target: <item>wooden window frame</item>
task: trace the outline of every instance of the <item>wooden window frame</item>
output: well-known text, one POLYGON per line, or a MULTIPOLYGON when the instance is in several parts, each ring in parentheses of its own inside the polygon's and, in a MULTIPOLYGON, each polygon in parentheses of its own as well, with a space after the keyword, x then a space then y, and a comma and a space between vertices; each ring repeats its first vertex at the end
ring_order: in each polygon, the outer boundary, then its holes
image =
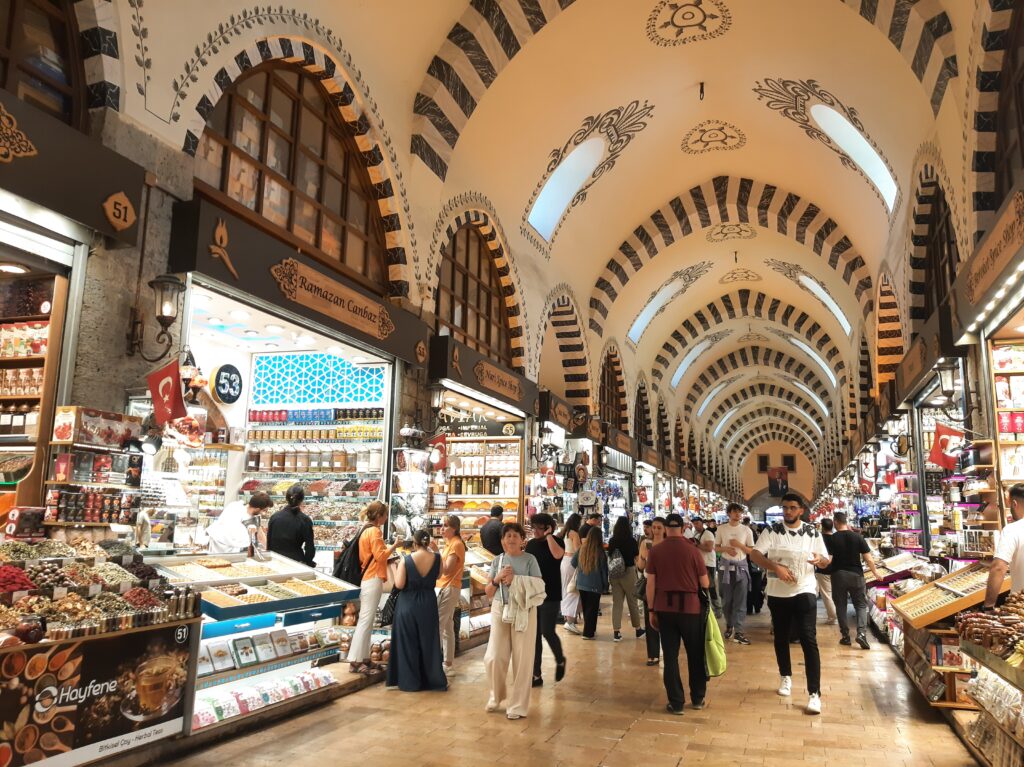
POLYGON ((757 462, 757 467, 758 473, 766 474, 770 466, 770 456, 767 454, 759 454, 756 456, 757 462))
POLYGON ((925 249, 925 317, 931 317, 935 310, 947 300, 955 280, 959 256, 952 216, 942 188, 936 185, 928 221, 925 249))
POLYGON ((781 467, 786 468, 789 473, 795 473, 797 470, 796 454, 784 454, 782 457, 781 467))
POLYGON ((215 110, 223 109, 223 135, 212 125, 220 113, 211 113, 195 162, 205 161, 203 149, 207 141, 216 144, 220 155, 219 182, 216 186, 196 177, 195 188, 201 194, 333 270, 342 274, 378 295, 388 295, 388 276, 386 258, 386 238, 374 188, 362 155, 349 128, 331 104, 329 95, 314 75, 295 65, 273 62, 249 69, 222 96, 215 110), (243 161, 258 173, 252 209, 228 194, 233 157, 243 161), (230 138, 239 109, 258 122, 260 126, 258 157, 253 157, 230 138), (282 226, 263 213, 268 180, 282 188, 288 199, 287 219, 282 226), (319 155, 305 147, 302 140, 303 120, 307 109, 322 122, 319 155), (271 119, 271 99, 275 87, 291 102, 290 124, 286 130, 275 125, 271 119), (312 244, 294 231, 299 202, 312 206, 314 235, 312 244), (319 180, 316 199, 299 188, 299 168, 303 159, 315 166, 319 180), (289 154, 284 172, 271 167, 269 151, 271 134, 287 143, 289 154), (265 78, 262 86, 263 108, 256 107, 240 93, 240 87, 260 76, 265 78), (362 269, 356 269, 347 262, 349 235, 363 242, 362 269), (324 227, 328 222, 339 228, 337 256, 324 249, 324 227), (353 191, 364 200, 363 222, 350 221, 346 216, 353 191), (325 197, 329 177, 340 185, 339 211, 328 208, 325 197), (342 153, 341 170, 328 167, 328 146, 332 138, 339 142, 342 153), (321 103, 311 100, 303 91, 308 82, 316 89, 321 103), (289 83, 289 75, 296 77, 296 84, 289 83))
POLYGON ((1012 188, 1015 175, 1019 183, 1024 176, 1024 8, 1017 2, 1010 25, 1006 31, 1006 44, 1002 69, 999 76, 999 96, 996 117, 995 186, 995 209, 1000 206, 1012 188))
POLYGON ((618 383, 618 377, 615 370, 614 359, 613 355, 608 354, 603 362, 601 374, 599 394, 599 404, 600 418, 612 428, 625 432, 625 425, 623 417, 623 398, 618 383))

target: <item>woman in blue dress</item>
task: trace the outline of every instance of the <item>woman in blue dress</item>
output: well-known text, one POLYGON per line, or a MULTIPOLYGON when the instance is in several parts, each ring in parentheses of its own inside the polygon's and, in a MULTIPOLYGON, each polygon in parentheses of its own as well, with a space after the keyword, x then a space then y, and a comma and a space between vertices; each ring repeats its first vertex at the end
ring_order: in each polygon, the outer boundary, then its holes
POLYGON ((426 530, 419 530, 413 535, 414 552, 401 559, 395 578, 395 586, 400 589, 395 611, 386 681, 387 686, 409 692, 428 690, 445 691, 448 685, 442 666, 438 611, 434 588, 441 566, 440 555, 429 549, 430 537, 426 530))

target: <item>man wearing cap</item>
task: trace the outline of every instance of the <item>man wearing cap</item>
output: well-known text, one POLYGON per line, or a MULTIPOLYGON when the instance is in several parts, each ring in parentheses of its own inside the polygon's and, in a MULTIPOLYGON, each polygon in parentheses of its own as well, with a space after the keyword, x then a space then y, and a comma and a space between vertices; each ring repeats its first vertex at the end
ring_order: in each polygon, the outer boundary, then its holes
POLYGON ((701 551, 710 581, 709 591, 711 599, 711 605, 716 617, 721 618, 724 614, 716 586, 716 572, 717 560, 715 552, 715 534, 705 528, 705 521, 702 517, 696 516, 692 519, 694 526, 694 534, 693 541, 701 551))
POLYGON ((699 594, 700 589, 709 587, 710 582, 702 553, 683 538, 683 518, 674 512, 665 517, 666 539, 649 550, 646 567, 647 587, 646 594, 647 604, 651 606, 651 626, 659 631, 664 659, 663 680, 668 700, 666 711, 679 717, 684 714, 685 696, 679 669, 680 643, 686 650, 691 706, 698 710, 704 708, 707 682, 705 665, 704 624, 699 594))

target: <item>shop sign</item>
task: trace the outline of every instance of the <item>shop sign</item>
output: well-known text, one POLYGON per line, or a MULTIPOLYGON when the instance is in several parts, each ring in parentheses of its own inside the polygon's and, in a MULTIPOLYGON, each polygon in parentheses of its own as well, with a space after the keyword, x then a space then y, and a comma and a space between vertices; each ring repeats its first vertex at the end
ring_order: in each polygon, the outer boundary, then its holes
POLYGON ((229 363, 217 368, 211 379, 210 386, 214 399, 223 404, 234 404, 240 399, 242 391, 242 377, 238 368, 229 363))
POLYGON ((596 417, 592 417, 587 423, 587 428, 586 430, 587 438, 594 442, 600 442, 602 438, 602 429, 600 420, 596 417))
POLYGON ((680 468, 677 460, 668 456, 664 456, 664 470, 675 478, 679 476, 680 468))
POLYGON ((198 272, 232 290, 246 293, 325 325, 377 349, 414 364, 423 364, 430 330, 420 319, 347 280, 339 273, 332 273, 292 247, 210 202, 198 197, 191 201, 176 203, 171 238, 171 270, 179 272, 198 272))
POLYGON ((6 750, 4 764, 17 767, 40 760, 62 766, 78 765, 103 759, 182 732, 191 662, 190 640, 194 627, 186 623, 102 638, 50 643, 23 651, 13 648, 0 655, 0 718, 6 750), (26 688, 30 697, 26 703, 20 699, 26 688))
POLYGON ((485 393, 528 414, 540 414, 540 393, 535 383, 515 372, 504 368, 478 352, 448 336, 436 336, 431 339, 429 370, 430 377, 435 380, 448 379, 455 381, 473 390, 485 393))
MULTIPOLYGON (((929 375, 940 357, 964 357, 967 350, 963 347, 958 347, 953 343, 950 308, 948 304, 942 304, 934 312, 922 328, 897 368, 895 377, 896 385, 896 400, 897 408, 908 403, 915 395, 924 381, 929 375)), ((892 415, 883 412, 882 417, 892 415)))
POLYGON ((20 100, 7 90, 0 89, 0 166, 5 190, 80 223, 126 245, 136 245, 139 230, 137 222, 145 179, 145 170, 121 155, 62 122, 20 100))
POLYGON ((542 391, 540 395, 541 419, 555 424, 562 428, 569 434, 573 434, 588 421, 590 415, 583 411, 578 412, 568 402, 558 397, 549 391, 542 391))
POLYGON ((455 415, 443 410, 438 416, 438 423, 437 434, 462 437, 506 437, 511 438, 522 437, 525 433, 525 424, 521 421, 513 422, 496 420, 480 414, 466 412, 455 415))
POLYGON ((608 427, 605 443, 606 445, 625 455, 635 459, 639 453, 637 441, 623 431, 608 427))
POLYGON ((644 446, 642 450, 642 460, 656 469, 660 469, 662 465, 661 459, 661 455, 655 448, 648 446, 644 446))

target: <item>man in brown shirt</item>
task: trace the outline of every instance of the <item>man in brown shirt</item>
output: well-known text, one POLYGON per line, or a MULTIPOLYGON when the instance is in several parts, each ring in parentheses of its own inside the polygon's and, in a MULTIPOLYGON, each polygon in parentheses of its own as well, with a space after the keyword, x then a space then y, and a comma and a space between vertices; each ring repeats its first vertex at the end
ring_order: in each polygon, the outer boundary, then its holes
POLYGON ((664 658, 663 679, 668 699, 666 710, 673 715, 683 715, 685 699, 679 668, 680 643, 686 648, 691 705, 698 710, 704 707, 707 680, 704 645, 705 619, 698 590, 709 588, 710 582, 701 552, 683 537, 683 520, 680 514, 673 513, 666 516, 666 539, 652 548, 648 556, 646 569, 647 583, 647 604, 652 605, 651 624, 660 634, 664 658))

